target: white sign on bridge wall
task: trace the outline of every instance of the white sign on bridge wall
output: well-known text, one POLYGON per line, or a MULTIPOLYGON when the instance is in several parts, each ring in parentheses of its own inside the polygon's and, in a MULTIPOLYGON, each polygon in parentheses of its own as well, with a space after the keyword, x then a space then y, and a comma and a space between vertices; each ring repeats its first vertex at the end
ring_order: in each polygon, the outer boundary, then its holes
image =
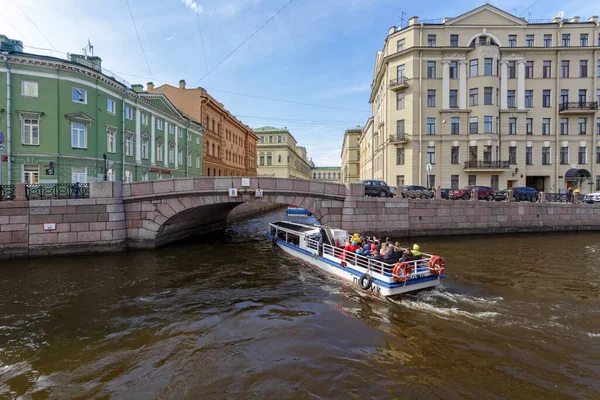
POLYGON ((244 187, 250 187, 250 178, 242 178, 241 181, 241 186, 244 187))
POLYGON ((255 197, 258 198, 262 198, 263 196, 263 190, 261 189, 256 189, 255 192, 255 197))
POLYGON ((229 191, 229 197, 237 197, 238 195, 237 188, 230 188, 229 191))

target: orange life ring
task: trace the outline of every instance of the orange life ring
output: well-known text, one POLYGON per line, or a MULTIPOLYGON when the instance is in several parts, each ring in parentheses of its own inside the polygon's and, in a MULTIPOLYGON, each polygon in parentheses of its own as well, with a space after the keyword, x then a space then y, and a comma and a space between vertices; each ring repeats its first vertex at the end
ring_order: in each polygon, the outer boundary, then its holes
POLYGON ((394 267, 392 273, 392 278, 397 281, 402 282, 404 282, 408 280, 413 268, 407 263, 403 262, 398 262, 394 267))
POLYGON ((445 268, 445 266, 443 258, 438 256, 433 256, 430 260, 428 264, 429 269, 430 273, 434 274, 435 275, 440 275, 444 272, 445 268))

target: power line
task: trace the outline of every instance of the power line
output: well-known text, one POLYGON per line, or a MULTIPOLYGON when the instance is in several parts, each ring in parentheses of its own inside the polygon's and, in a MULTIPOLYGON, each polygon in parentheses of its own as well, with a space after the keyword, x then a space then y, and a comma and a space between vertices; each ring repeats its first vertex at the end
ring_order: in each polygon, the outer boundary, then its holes
POLYGON ((23 9, 17 4, 15 0, 13 0, 13 2, 21 11, 27 18, 36 29, 44 38, 50 45, 55 51, 56 49, 52 43, 49 40, 42 32, 35 23, 23 9))
POLYGON ((535 0, 532 4, 527 7, 519 16, 521 16, 534 5, 540 0, 535 0))
POLYGON ((146 64, 151 76, 153 76, 152 72, 147 59, 138 30, 137 29, 134 18, 127 0, 125 0, 125 2, 129 11, 130 16, 137 36, 139 44, 145 60, 146 64))
POLYGON ((291 0, 287 3, 272 16, 256 30, 247 38, 239 45, 224 58, 218 63, 210 70, 193 84, 192 86, 194 86, 203 79, 211 73, 230 57, 247 42, 253 37, 272 20, 283 11, 287 7, 295 0, 291 0))
POLYGON ((28 47, 32 47, 30 46, 29 46, 31 43, 30 41, 26 39, 25 35, 24 35, 7 19, 3 16, 2 15, 3 20, 11 27, 12 27, 19 36, 27 43, 29 43, 29 44, 28 47))
POLYGON ((198 26, 200 34, 201 43, 203 56, 205 63, 206 70, 208 73, 209 69, 208 62, 207 60, 204 43, 203 39, 203 35, 200 21, 200 17, 198 13, 195 13, 196 15, 198 26))

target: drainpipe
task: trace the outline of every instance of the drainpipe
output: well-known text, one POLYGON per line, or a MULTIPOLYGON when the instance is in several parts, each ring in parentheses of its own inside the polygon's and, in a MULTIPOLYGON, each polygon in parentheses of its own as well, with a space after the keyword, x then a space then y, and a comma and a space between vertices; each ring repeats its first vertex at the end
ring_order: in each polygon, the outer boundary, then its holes
MULTIPOLYGON (((418 184, 421 185, 422 179, 422 117, 422 108, 423 102, 419 95, 419 151, 418 180, 418 184)), ((422 55, 423 53, 421 49, 419 52, 419 91, 422 91, 422 77, 423 73, 422 68, 422 55)), ((419 47, 422 47, 423 43, 423 31, 424 25, 421 21, 420 26, 420 36, 419 47)), ((414 100, 413 103, 414 106, 414 100)))
MULTIPOLYGON (((125 93, 122 99, 122 175, 121 182, 124 182, 125 178, 125 135, 126 135, 125 131, 126 109, 126 105, 125 101, 126 95, 125 93)), ((126 88, 125 91, 127 90, 126 88)))
POLYGON ((185 171, 186 177, 187 179, 189 176, 189 167, 190 161, 194 160, 190 160, 188 156, 189 152, 189 136, 188 138, 189 132, 189 125, 190 127, 191 123, 189 120, 188 123, 186 127, 185 136, 186 144, 185 148, 186 156, 186 167, 185 171))
POLYGON ((8 53, 4 53, 4 61, 6 66, 7 72, 6 74, 7 78, 7 90, 6 94, 7 102, 6 110, 7 126, 6 145, 7 143, 6 151, 7 149, 7 182, 10 186, 12 182, 12 169, 11 160, 12 156, 11 149, 11 73, 10 68, 8 62, 8 53))
MULTIPOLYGON (((560 156, 560 115, 559 111, 561 102, 560 89, 560 47, 557 46, 555 62, 556 77, 554 78, 555 88, 555 119, 554 123, 555 127, 554 131, 555 141, 554 186, 554 190, 556 193, 560 192, 559 185, 559 180, 558 176, 559 172, 560 156)), ((558 28, 557 41, 557 45, 560 43, 561 37, 562 23, 561 21, 558 28)))

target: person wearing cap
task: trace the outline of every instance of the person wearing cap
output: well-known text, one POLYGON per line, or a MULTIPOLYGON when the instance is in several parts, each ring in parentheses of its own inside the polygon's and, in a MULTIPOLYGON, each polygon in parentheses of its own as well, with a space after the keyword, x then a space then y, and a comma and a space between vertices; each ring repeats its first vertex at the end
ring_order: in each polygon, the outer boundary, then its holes
POLYGON ((422 253, 420 251, 420 246, 418 244, 414 244, 412 250, 412 255, 415 257, 421 257, 422 255, 422 253))

